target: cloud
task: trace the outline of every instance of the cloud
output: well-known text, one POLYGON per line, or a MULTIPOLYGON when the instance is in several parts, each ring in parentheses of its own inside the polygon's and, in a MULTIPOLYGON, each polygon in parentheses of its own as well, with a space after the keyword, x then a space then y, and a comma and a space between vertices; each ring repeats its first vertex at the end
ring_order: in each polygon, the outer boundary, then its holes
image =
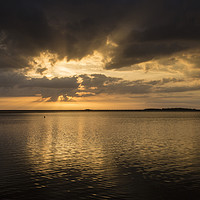
POLYGON ((177 93, 181 92, 194 91, 200 90, 200 85, 195 85, 193 86, 185 86, 173 87, 157 88, 156 92, 159 93, 177 93))
MULTIPOLYGON (((9 0, 0 2, 0 96, 40 96, 45 101, 64 101, 103 94, 116 95, 135 97, 139 96, 160 95, 170 93, 182 93, 199 90, 200 64, 199 54, 200 50, 200 2, 193 0, 100 0, 62 0, 58 1, 46 0, 9 0), (85 62, 80 68, 88 68, 79 73, 89 73, 68 77, 54 77, 53 66, 58 60, 79 60, 95 52, 102 56, 101 64, 104 63, 105 70, 114 69, 107 73, 101 69, 103 73, 111 75, 97 74, 92 74, 96 61, 89 63, 85 62), (136 71, 150 72, 146 80, 126 80, 125 73, 119 76, 125 79, 112 76, 114 70, 125 71, 134 70, 133 78, 142 73, 136 71), (28 76, 33 70, 36 75, 28 76), (48 75, 55 78, 48 79, 48 75), (153 73, 159 71, 158 75, 153 73)), ((67 67, 62 63, 61 70, 67 71, 67 67)), ((69 70, 73 74, 73 68, 74 64, 69 70)))
POLYGON ((38 1, 32 0, 28 1, 22 0, 17 1, 9 0, 0 2, 0 68, 21 68, 30 67, 29 60, 44 51, 48 51, 53 54, 57 54, 59 59, 66 57, 69 59, 80 59, 92 53, 96 50, 102 52, 107 49, 109 56, 112 58, 110 63, 106 63, 106 69, 119 68, 160 58, 180 52, 195 48, 199 50, 200 29, 199 25, 200 17, 199 11, 200 3, 193 0, 185 0, 181 1, 177 0, 155 0, 151 1, 143 0, 111 0, 107 1, 89 0, 84 1, 80 0, 62 0, 58 1, 44 0, 38 1), (112 48, 107 44, 108 38, 115 44, 112 48))
POLYGON ((45 67, 43 68, 38 68, 36 71, 36 73, 40 73, 38 74, 43 75, 43 71, 44 72, 48 69, 45 67))
POLYGON ((48 100, 49 101, 57 101, 58 97, 62 96, 63 100, 68 100, 67 96, 76 96, 76 93, 78 89, 79 85, 77 82, 77 79, 74 75, 73 77, 57 78, 49 79, 45 77, 41 78, 30 78, 18 73, 12 72, 5 72, 0 74, 0 95, 1 97, 10 96, 16 97, 21 96, 34 96, 39 95, 43 98, 48 100))
POLYGON ((101 74, 95 74, 87 75, 85 74, 77 76, 65 77, 48 79, 47 77, 39 78, 34 78, 26 77, 25 75, 14 72, 5 72, 0 74, 0 96, 3 97, 8 96, 6 97, 33 96, 41 96, 44 101, 56 101, 60 98, 61 101, 68 101, 74 98, 94 96, 97 96, 101 94, 116 95, 145 95, 157 93, 158 94, 176 92, 182 92, 189 91, 200 90, 200 85, 181 86, 175 85, 173 84, 178 84, 183 81, 182 79, 170 78, 163 78, 163 79, 147 81, 143 80, 128 81, 121 78, 111 77, 101 74))
POLYGON ((77 88, 79 84, 77 82, 77 78, 73 76, 73 77, 56 78, 51 79, 51 80, 45 77, 41 78, 32 78, 29 80, 25 80, 27 81, 20 86, 23 87, 31 87, 48 88, 77 88))
POLYGON ((128 81, 121 78, 109 77, 106 76, 101 74, 93 74, 89 75, 79 75, 82 79, 82 83, 81 84, 84 88, 84 92, 88 92, 86 94, 87 96, 91 95, 91 96, 103 93, 108 94, 120 94, 122 95, 129 94, 133 95, 158 93, 179 92, 198 90, 200 90, 200 85, 182 86, 177 85, 175 86, 170 86, 175 84, 184 83, 185 80, 178 78, 165 78, 157 80, 148 81, 142 80, 128 81))

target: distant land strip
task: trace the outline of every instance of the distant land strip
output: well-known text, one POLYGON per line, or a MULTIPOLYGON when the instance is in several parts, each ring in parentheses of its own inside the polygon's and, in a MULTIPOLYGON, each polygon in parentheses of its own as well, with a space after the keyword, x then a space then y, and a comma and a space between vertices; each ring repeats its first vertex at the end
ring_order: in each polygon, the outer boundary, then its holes
POLYGON ((134 110, 128 109, 130 110, 95 110, 91 109, 77 110, 0 110, 0 113, 41 113, 62 112, 123 112, 121 111, 126 112, 167 112, 171 111, 176 112, 198 112, 200 111, 199 109, 183 108, 160 108, 162 109, 154 108, 148 108, 146 109, 142 109, 134 110))

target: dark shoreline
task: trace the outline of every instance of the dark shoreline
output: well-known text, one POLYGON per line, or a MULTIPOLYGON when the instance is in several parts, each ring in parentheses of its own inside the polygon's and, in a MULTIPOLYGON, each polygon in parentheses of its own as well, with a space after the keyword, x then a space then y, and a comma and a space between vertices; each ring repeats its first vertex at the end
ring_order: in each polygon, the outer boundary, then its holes
POLYGON ((0 113, 45 113, 62 112, 199 112, 200 110, 198 109, 180 108, 164 108, 158 109, 150 108, 150 109, 132 110, 93 110, 89 109, 81 110, 0 110, 0 113))

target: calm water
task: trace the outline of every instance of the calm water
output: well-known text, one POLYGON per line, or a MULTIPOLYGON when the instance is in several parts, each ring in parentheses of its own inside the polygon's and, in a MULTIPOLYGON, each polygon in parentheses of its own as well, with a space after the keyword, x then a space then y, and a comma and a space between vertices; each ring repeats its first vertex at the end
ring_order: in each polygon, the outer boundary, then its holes
POLYGON ((178 199, 200 199, 200 112, 67 112, 65 113, 46 113, 10 114, 0 114, 0 199, 4 200, 15 199, 39 199, 43 200, 70 199, 118 199, 122 200, 131 199, 137 200, 178 199))

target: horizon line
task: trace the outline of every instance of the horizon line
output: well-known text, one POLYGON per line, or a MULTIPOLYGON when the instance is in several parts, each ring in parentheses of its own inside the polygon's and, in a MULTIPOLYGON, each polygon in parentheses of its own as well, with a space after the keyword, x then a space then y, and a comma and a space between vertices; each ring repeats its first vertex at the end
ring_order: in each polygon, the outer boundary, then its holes
POLYGON ((20 113, 27 112, 68 112, 77 111, 86 112, 103 111, 133 111, 131 112, 136 111, 134 112, 140 111, 138 112, 144 111, 148 112, 149 111, 200 111, 200 109, 192 108, 182 108, 176 107, 174 108, 153 108, 137 109, 85 109, 69 110, 41 110, 43 109, 35 110, 27 110, 29 109, 23 110, 13 110, 9 109, 4 110, 0 110, 0 113, 12 113, 22 112, 20 113))

